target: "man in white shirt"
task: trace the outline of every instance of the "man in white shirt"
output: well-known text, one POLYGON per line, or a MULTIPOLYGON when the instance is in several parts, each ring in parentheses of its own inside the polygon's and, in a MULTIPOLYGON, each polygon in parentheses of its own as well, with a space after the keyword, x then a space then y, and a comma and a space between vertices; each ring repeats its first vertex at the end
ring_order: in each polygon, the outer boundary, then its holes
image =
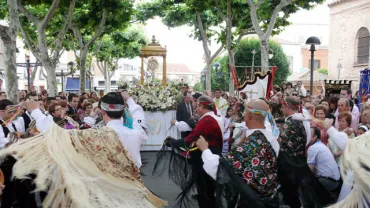
MULTIPOLYGON (((273 137, 271 131, 265 130, 265 119, 268 115, 269 107, 263 100, 256 99, 249 102, 245 112, 245 123, 248 128, 245 138, 236 144, 229 153, 228 153, 222 158, 218 155, 211 152, 208 148, 208 144, 201 136, 196 143, 198 147, 202 152, 203 168, 211 177, 217 181, 221 180, 219 184, 228 183, 219 178, 219 173, 225 174, 225 170, 233 169, 233 172, 228 172, 231 176, 235 174, 241 178, 244 183, 249 185, 257 194, 262 199, 262 203, 277 203, 278 206, 279 201, 274 194, 274 189, 278 186, 277 177, 277 159, 280 147, 278 141, 273 137), (219 170, 221 167, 222 171, 219 170)), ((251 204, 254 203, 260 203, 255 201, 246 199, 241 192, 241 199, 238 206, 242 207, 257 207, 257 204, 251 204)))
MULTIPOLYGON (((356 125, 358 124, 359 120, 360 113, 358 108, 355 103, 351 112, 350 112, 352 116, 353 121, 357 121, 356 122, 352 122, 352 124, 356 123, 356 125)), ((352 99, 352 90, 349 88, 342 88, 340 92, 340 98, 352 99)), ((338 108, 334 114, 335 117, 338 117, 339 113, 340 113, 339 108, 339 106, 338 107, 338 108)), ((351 128, 355 129, 358 126, 351 125, 351 128), (354 126, 355 128, 353 128, 354 126)), ((338 123, 337 125, 338 122, 335 123, 336 127, 337 127, 338 123)), ((338 106, 339 104, 339 102, 338 101, 338 106)))
MULTIPOLYGON (((101 108, 104 122, 106 123, 106 126, 112 128, 120 137, 122 143, 128 150, 137 167, 140 168, 142 164, 141 160, 140 149, 142 141, 146 139, 145 134, 141 129, 135 128, 131 128, 124 126, 124 122, 122 118, 124 111, 124 100, 121 94, 116 92, 111 92, 104 96, 101 100, 101 108)), ((53 118, 49 115, 49 116, 42 114, 40 110, 37 108, 37 104, 33 101, 27 101, 27 111, 31 112, 31 116, 36 120, 36 127, 40 132, 44 132, 48 130, 53 122, 53 118)), ((135 122, 133 127, 136 127, 135 122)))
MULTIPOLYGON (((338 102, 338 106, 337 111, 335 114, 336 119, 335 124, 335 126, 337 129, 339 124, 338 119, 339 113, 343 113, 347 112, 350 113, 352 117, 352 119, 350 127, 355 130, 357 129, 359 120, 358 119, 358 114, 357 117, 355 112, 354 114, 352 109, 352 114, 350 111, 350 102, 348 98, 341 98, 338 102)), ((356 107, 356 105, 353 106, 356 107)), ((358 109, 357 110, 358 112, 358 109)))
POLYGON ((311 145, 308 150, 307 155, 307 163, 311 170, 316 176, 319 181, 329 192, 334 191, 338 187, 340 183, 339 178, 340 180, 340 174, 338 166, 331 152, 327 146, 322 143, 320 139, 321 135, 320 130, 316 127, 311 127, 311 134, 312 136, 310 142, 311 145))
POLYGON ((214 97, 215 95, 214 101, 217 109, 219 110, 220 114, 219 116, 226 116, 226 112, 228 107, 228 101, 225 99, 221 97, 221 90, 217 89, 214 92, 214 97))

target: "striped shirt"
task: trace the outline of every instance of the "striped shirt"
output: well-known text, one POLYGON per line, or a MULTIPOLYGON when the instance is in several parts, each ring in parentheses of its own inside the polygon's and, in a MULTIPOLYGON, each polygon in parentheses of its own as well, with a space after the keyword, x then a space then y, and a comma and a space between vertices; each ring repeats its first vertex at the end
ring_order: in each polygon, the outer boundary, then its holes
POLYGON ((307 161, 308 165, 315 165, 315 172, 316 176, 328 177, 333 179, 335 180, 339 180, 340 176, 340 174, 338 166, 333 156, 328 147, 321 142, 322 141, 318 141, 313 144, 313 145, 309 147, 307 154, 307 161))

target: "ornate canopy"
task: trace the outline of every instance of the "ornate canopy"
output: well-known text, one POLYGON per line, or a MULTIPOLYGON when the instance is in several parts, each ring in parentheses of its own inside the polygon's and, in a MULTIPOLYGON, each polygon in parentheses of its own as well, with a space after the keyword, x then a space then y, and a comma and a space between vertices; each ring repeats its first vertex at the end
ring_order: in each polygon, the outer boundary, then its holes
POLYGON ((141 66, 141 84, 144 84, 144 58, 155 56, 162 56, 163 58, 163 75, 162 84, 165 85, 166 83, 166 59, 167 49, 162 47, 161 45, 157 43, 154 34, 152 40, 153 41, 149 45, 142 48, 141 51, 141 57, 142 61, 141 66))

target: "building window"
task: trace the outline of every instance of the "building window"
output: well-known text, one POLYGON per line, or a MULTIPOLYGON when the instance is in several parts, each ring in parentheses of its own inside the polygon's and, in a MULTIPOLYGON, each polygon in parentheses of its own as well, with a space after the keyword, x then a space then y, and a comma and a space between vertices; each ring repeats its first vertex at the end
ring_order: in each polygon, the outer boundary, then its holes
MULTIPOLYGON (((321 68, 320 67, 320 62, 321 64, 320 60, 314 60, 314 70, 321 68)), ((311 58, 309 61, 309 67, 311 70, 311 58)))
POLYGON ((98 81, 98 85, 101 86, 105 86, 105 81, 98 81))
POLYGON ((366 28, 362 28, 358 31, 357 38, 357 63, 355 64, 367 64, 369 60, 369 55, 370 35, 369 30, 366 28))
POLYGON ((117 81, 111 81, 111 86, 115 86, 117 83, 117 81))

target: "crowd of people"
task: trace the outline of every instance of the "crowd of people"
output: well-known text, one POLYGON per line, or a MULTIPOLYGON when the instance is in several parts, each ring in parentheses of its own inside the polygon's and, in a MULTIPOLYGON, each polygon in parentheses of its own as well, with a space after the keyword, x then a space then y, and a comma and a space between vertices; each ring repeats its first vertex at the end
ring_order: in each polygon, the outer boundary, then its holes
MULTIPOLYGON (((197 191, 196 197, 200 208, 209 207, 278 207, 283 203, 293 208, 304 207, 320 207, 344 200, 351 191, 353 184, 344 183, 340 173, 342 156, 349 140, 365 133, 369 130, 370 118, 370 103, 363 103, 360 109, 356 106, 350 88, 343 88, 338 97, 310 96, 299 81, 295 87, 290 83, 284 84, 280 87, 274 86, 270 98, 249 99, 243 92, 238 96, 231 96, 217 89, 212 92, 190 92, 187 86, 182 86, 183 100, 177 107, 176 118, 170 122, 181 132, 181 138, 165 138, 163 153, 172 155, 170 162, 169 175, 183 191, 178 198, 180 203, 185 202, 194 185, 197 191), (171 147, 172 151, 168 152, 167 147, 171 147)), ((19 91, 20 104, 15 104, 6 99, 6 94, 0 92, 0 119, 1 123, 0 136, 0 158, 6 156, 0 166, 5 178, 5 188, 2 195, 1 207, 39 207, 41 202, 46 207, 64 205, 63 197, 71 204, 78 204, 79 200, 89 203, 90 207, 98 207, 103 204, 113 206, 121 204, 160 207, 166 204, 146 189, 140 177, 139 169, 142 165, 140 150, 141 145, 148 137, 144 114, 143 108, 135 103, 126 91, 77 94, 60 92, 57 96, 51 98, 46 90, 40 93, 19 91), (124 200, 116 194, 117 190, 126 191, 129 196, 133 187, 142 194, 135 194, 147 200, 124 200), (92 175, 100 179, 90 185, 92 175), (91 189, 104 186, 104 190, 95 191, 91 189), (77 159, 79 154, 83 155, 83 163, 77 159), (91 170, 86 171, 85 163, 90 165, 91 170), (39 157, 49 158, 44 160, 34 160, 39 157), (59 145, 59 141, 70 141, 66 143, 59 145), (68 168, 67 163, 73 166, 73 170, 68 168), (65 177, 77 176, 75 178, 63 179, 65 177), (91 161, 99 168, 92 167, 91 161), (69 130, 65 134, 61 129, 69 130), (37 187, 39 192, 32 192, 37 187)), ((162 157, 160 151, 153 174, 168 157, 162 157)))
MULTIPOLYGON (((291 83, 284 84, 280 87, 275 85, 269 99, 261 98, 257 100, 248 99, 247 94, 241 93, 239 99, 217 89, 213 92, 193 93, 183 90, 185 100, 177 107, 177 119, 170 122, 182 132, 180 141, 173 138, 167 138, 166 145, 174 148, 189 147, 188 157, 198 162, 191 161, 194 179, 198 194, 199 207, 216 207, 218 198, 214 180, 219 181, 219 169, 223 169, 221 159, 225 159, 226 163, 233 168, 234 173, 252 188, 264 203, 265 207, 278 207, 281 203, 294 207, 309 207, 333 204, 342 200, 351 192, 352 184, 343 184, 340 172, 340 158, 344 151, 347 141, 363 134, 369 130, 370 111, 368 106, 363 102, 360 112, 350 88, 341 88, 340 95, 328 97, 324 95, 316 95, 312 96, 303 87, 300 81, 294 87, 291 83), (190 148, 196 145, 204 153, 200 154, 190 148), (279 203, 276 193, 282 193, 283 201, 279 203), (290 164, 293 169, 287 169, 288 165, 276 165, 278 160, 283 164, 290 164), (289 163, 281 160, 295 160, 295 166, 289 163), (216 138, 220 137, 219 132, 222 136, 222 145, 216 138), (301 170, 307 170, 312 175, 306 175, 301 170), (220 126, 210 125, 214 120, 220 126), (311 185, 311 191, 306 187, 311 185), (278 157, 280 153, 286 155, 278 157), (213 136, 209 135, 212 130, 213 136), (303 189, 309 193, 305 194, 303 189)), ((240 207, 258 207, 247 198, 238 202, 240 207)))

